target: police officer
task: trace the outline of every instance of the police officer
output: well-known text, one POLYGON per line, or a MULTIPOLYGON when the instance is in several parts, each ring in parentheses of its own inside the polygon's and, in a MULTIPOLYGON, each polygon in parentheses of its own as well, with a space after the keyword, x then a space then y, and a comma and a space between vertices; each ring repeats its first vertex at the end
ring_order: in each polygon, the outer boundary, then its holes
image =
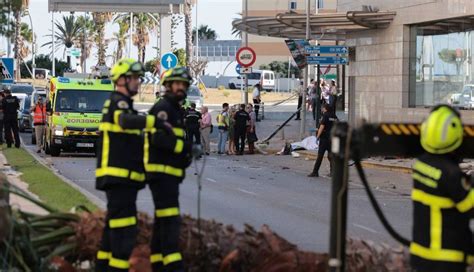
POLYGON ((18 110, 20 109, 19 100, 17 97, 11 95, 11 91, 8 89, 4 91, 5 97, 2 101, 2 106, 4 114, 4 118, 5 136, 8 148, 12 146, 13 141, 12 136, 14 136, 14 141, 15 147, 20 148, 20 142, 18 122, 18 110))
POLYGON ((248 112, 247 113, 245 104, 241 104, 239 107, 239 111, 236 112, 234 116, 235 123, 234 124, 234 142, 236 147, 237 155, 243 155, 244 152, 247 129, 248 122, 250 121, 250 116, 248 112))
POLYGON ((132 97, 137 94, 140 84, 140 76, 144 76, 144 65, 132 59, 122 59, 111 69, 111 77, 115 85, 115 91, 111 94, 110 99, 105 102, 102 120, 99 127, 101 134, 98 142, 96 180, 96 189, 105 191, 107 199, 107 215, 100 249, 97 254, 96 271, 129 271, 129 258, 135 245, 135 240, 137 232, 136 201, 138 190, 145 188, 145 174, 143 164, 143 145, 142 130, 146 128, 150 129, 154 128, 167 129, 171 132, 170 126, 162 120, 152 116, 139 116, 133 106, 132 97))
POLYGON ((457 272, 466 271, 467 263, 472 263, 473 243, 469 222, 474 203, 474 192, 471 186, 470 178, 461 171, 459 164, 461 160, 455 151, 461 146, 463 139, 463 128, 460 115, 455 109, 446 105, 441 105, 434 108, 426 121, 421 126, 421 145, 426 152, 417 159, 413 166, 413 172, 414 186, 412 192, 413 208, 413 240, 410 246, 411 264, 414 270, 418 272, 439 272, 444 271, 457 272))
POLYGON ((323 115, 320 124, 319 128, 317 132, 317 138, 319 142, 318 150, 318 154, 312 173, 307 176, 310 177, 319 177, 319 170, 325 153, 328 152, 328 158, 330 166, 330 171, 329 176, 331 176, 332 167, 331 166, 331 149, 330 151, 331 146, 330 135, 334 123, 338 121, 337 116, 333 112, 329 104, 324 104, 322 110, 323 115))
POLYGON ((195 103, 191 103, 190 107, 187 111, 186 109, 185 122, 186 131, 188 141, 189 141, 195 144, 201 144, 200 125, 200 124, 202 117, 201 113, 196 110, 196 105, 195 103))
POLYGON ((186 92, 192 79, 187 69, 179 67, 166 72, 163 79, 163 84, 166 88, 166 92, 160 101, 153 106, 149 114, 170 123, 174 129, 172 134, 159 130, 148 131, 145 135, 144 152, 144 160, 147 182, 151 190, 155 207, 155 215, 153 233, 151 244, 151 255, 150 260, 154 271, 184 271, 182 256, 179 250, 180 217, 179 200, 179 184, 184 180, 186 168, 190 165, 192 158, 191 153, 192 143, 185 139, 183 104, 186 98, 186 92))

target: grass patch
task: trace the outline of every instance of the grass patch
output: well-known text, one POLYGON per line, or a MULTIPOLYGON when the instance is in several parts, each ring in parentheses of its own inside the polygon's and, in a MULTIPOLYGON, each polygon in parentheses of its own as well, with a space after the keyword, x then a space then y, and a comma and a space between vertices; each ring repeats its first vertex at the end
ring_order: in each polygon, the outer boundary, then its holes
POLYGON ((38 196, 44 202, 48 205, 56 209, 63 211, 68 211, 75 206, 82 205, 93 211, 99 208, 89 200, 80 192, 66 183, 57 176, 48 168, 39 163, 39 162, 24 149, 11 148, 7 149, 5 147, 2 151, 10 165, 17 171, 22 173, 20 179, 29 185, 28 190, 38 196))

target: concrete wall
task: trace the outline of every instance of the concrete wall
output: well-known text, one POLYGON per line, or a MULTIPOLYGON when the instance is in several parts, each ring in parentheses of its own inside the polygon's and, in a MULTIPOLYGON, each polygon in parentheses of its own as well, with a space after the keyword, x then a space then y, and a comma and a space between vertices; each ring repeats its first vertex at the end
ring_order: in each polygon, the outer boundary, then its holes
MULTIPOLYGON (((345 12, 351 10, 361 10, 362 5, 371 5, 382 10, 396 11, 397 15, 388 29, 373 30, 354 33, 347 36, 346 45, 356 47, 356 59, 348 66, 348 75, 355 78, 353 97, 355 120, 363 118, 373 122, 384 121, 413 121, 418 122, 427 116, 428 109, 409 108, 409 78, 410 42, 415 42, 411 38, 409 25, 424 22, 468 15, 474 15, 474 0, 399 0, 395 1, 381 0, 338 0, 337 12, 345 12)), ((464 112, 463 117, 466 122, 474 123, 474 112, 464 112)))

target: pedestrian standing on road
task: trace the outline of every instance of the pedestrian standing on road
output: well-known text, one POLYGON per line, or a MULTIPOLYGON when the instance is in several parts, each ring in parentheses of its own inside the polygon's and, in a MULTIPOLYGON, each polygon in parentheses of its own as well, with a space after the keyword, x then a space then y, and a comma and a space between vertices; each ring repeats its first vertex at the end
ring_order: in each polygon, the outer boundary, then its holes
POLYGON ((256 114, 253 109, 253 105, 248 103, 247 108, 247 112, 249 113, 250 119, 249 124, 247 128, 247 138, 249 149, 249 154, 255 154, 255 143, 258 139, 256 133, 256 123, 257 117, 256 119, 256 114))
POLYGON ((36 140, 37 148, 37 153, 41 153, 41 151, 43 148, 43 142, 45 133, 46 117, 46 106, 41 96, 39 96, 37 101, 35 105, 30 110, 33 115, 33 119, 34 131, 36 140))
POLYGON ((262 91, 261 84, 259 83, 254 86, 253 95, 253 102, 255 106, 254 108, 256 116, 257 117, 256 120, 258 122, 260 121, 259 116, 259 112, 261 101, 261 89, 262 91))
POLYGON ((322 112, 321 104, 322 106, 321 99, 321 90, 320 86, 318 86, 317 82, 315 82, 311 90, 312 96, 311 94, 312 102, 312 110, 313 118, 316 122, 316 127, 319 127, 319 123, 321 118, 321 110, 322 112))
POLYGON ((184 272, 183 260, 179 248, 179 238, 181 221, 179 199, 179 186, 185 178, 186 168, 192 163, 192 141, 185 140, 184 121, 184 115, 181 108, 186 98, 188 89, 192 79, 187 69, 181 67, 166 71, 163 80, 163 84, 166 88, 166 92, 162 99, 152 107, 148 116, 155 116, 171 124, 173 133, 160 130, 145 132, 144 161, 147 183, 151 190, 155 207, 155 215, 151 245, 151 253, 150 260, 154 271, 184 272))
POLYGON ((247 124, 250 120, 250 116, 249 115, 247 111, 246 113, 246 108, 245 104, 241 104, 239 107, 239 111, 236 112, 234 118, 235 122, 234 133, 234 139, 236 147, 237 155, 243 155, 244 153, 246 136, 247 132, 247 124))
POLYGON ((474 190, 472 186, 473 178, 463 173, 459 165, 462 159, 456 152, 462 144, 464 132, 460 114, 457 110, 447 105, 439 105, 432 110, 429 116, 422 124, 420 141, 423 148, 426 152, 419 157, 413 165, 413 189, 411 194, 413 203, 413 218, 412 241, 410 246, 411 264, 414 272, 439 272, 443 271, 458 272, 465 272, 467 265, 472 263, 471 258, 474 247, 472 238, 473 234, 470 228, 470 222, 474 209, 474 190))
POLYGON ((323 80, 321 84, 321 94, 323 102, 323 104, 331 105, 331 95, 330 88, 326 82, 326 81, 323 80))
POLYGON ((171 132, 170 125, 154 116, 140 116, 133 106, 132 97, 136 95, 140 87, 140 77, 144 75, 144 65, 132 59, 122 59, 111 68, 111 78, 115 86, 115 91, 111 93, 110 97, 104 104, 102 120, 99 126, 100 135, 97 148, 96 190, 105 191, 107 202, 107 211, 100 249, 97 253, 96 270, 101 272, 110 271, 129 271, 130 266, 129 259, 135 246, 137 231, 136 202, 138 191, 145 187, 145 174, 143 162, 143 145, 142 130, 146 128, 162 130, 171 132))
POLYGON ((14 142, 16 148, 20 148, 20 142, 18 122, 18 110, 20 109, 19 100, 17 97, 11 95, 11 92, 8 88, 5 92, 5 97, 2 101, 2 107, 4 112, 4 116, 5 136, 8 148, 12 148, 11 147, 14 142))
POLYGON ((212 129, 213 125, 212 124, 212 117, 208 110, 208 107, 204 106, 201 108, 202 120, 200 125, 201 141, 205 155, 210 155, 210 134, 212 133, 212 129))
POLYGON ((186 134, 189 141, 200 146, 201 142, 200 127, 200 123, 202 118, 201 113, 196 110, 196 104, 191 102, 190 107, 190 108, 186 110, 185 119, 186 134))
POLYGON ((228 115, 229 105, 228 103, 224 103, 222 107, 222 111, 218 114, 217 119, 219 133, 218 136, 218 154, 223 155, 221 154, 225 154, 226 150, 226 146, 228 134, 229 126, 229 117, 228 115))
POLYGON ((4 117, 3 102, 4 96, 3 89, 1 93, 0 91, 0 145, 3 145, 4 141, 4 117))
POLYGON ((303 92, 305 91, 304 89, 304 85, 303 81, 300 80, 300 85, 298 91, 298 102, 297 109, 298 111, 296 115, 296 119, 294 120, 301 120, 301 113, 303 105, 303 92))
POLYGON ((331 81, 330 92, 330 105, 332 109, 334 114, 336 114, 337 108, 338 91, 336 81, 334 80, 331 81))
POLYGON ((238 106, 236 105, 234 105, 229 108, 229 113, 228 111, 229 117, 229 121, 228 140, 229 138, 228 145, 228 150, 227 154, 230 155, 236 155, 235 141, 234 137, 235 133, 235 122, 234 117, 238 106))
POLYGON ((324 156, 327 151, 330 169, 329 176, 333 175, 332 174, 331 153, 331 146, 330 133, 333 126, 338 120, 336 115, 333 114, 331 107, 327 104, 324 104, 322 110, 323 114, 322 119, 320 123, 319 129, 317 131, 317 138, 319 142, 318 150, 318 154, 312 173, 307 176, 310 177, 319 177, 319 172, 324 156))

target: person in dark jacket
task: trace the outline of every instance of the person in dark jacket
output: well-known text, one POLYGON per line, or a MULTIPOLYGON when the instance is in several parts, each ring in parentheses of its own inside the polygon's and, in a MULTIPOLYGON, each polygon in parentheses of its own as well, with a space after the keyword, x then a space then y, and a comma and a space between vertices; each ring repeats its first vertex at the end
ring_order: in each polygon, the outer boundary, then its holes
POLYGON ((116 88, 104 105, 102 120, 99 127, 101 134, 98 142, 96 178, 96 189, 106 192, 107 208, 106 220, 100 248, 97 254, 96 271, 129 271, 130 266, 129 261, 132 251, 135 246, 137 231, 136 202, 138 191, 145 187, 145 173, 143 163, 143 146, 142 129, 162 129, 171 132, 170 124, 154 116, 140 116, 133 106, 132 97, 137 94, 140 84, 140 76, 144 76, 144 65, 132 59, 122 59, 111 69, 111 76, 116 88))
POLYGON ((421 127, 421 145, 426 152, 419 157, 413 164, 413 188, 412 192, 413 210, 412 241, 410 246, 411 264, 414 271, 421 272, 465 272, 467 266, 473 263, 474 247, 470 225, 474 204, 474 191, 472 187, 472 178, 463 173, 459 165, 461 158, 455 152, 460 148, 463 141, 464 131, 459 112, 448 105, 441 105, 434 108, 427 119, 423 123, 421 127))
POLYGON ((186 112, 185 119, 186 133, 188 140, 189 141, 195 144, 201 144, 200 125, 200 124, 202 117, 201 113, 196 110, 196 105, 195 103, 191 103, 190 107, 186 112))
POLYGON ((245 104, 241 104, 239 107, 239 111, 236 112, 234 116, 235 123, 234 124, 234 140, 236 148, 237 154, 238 155, 243 155, 245 147, 245 143, 247 131, 248 122, 250 121, 250 116, 248 112, 247 113, 245 104))
POLYGON ((186 91, 192 81, 189 70, 179 67, 166 72, 162 81, 166 91, 162 99, 153 106, 149 113, 150 116, 155 116, 171 124, 174 133, 170 134, 162 130, 155 130, 147 131, 145 135, 144 152, 144 161, 147 183, 151 190, 155 207, 155 214, 151 244, 151 260, 153 271, 166 271, 179 272, 184 271, 183 258, 179 249, 179 237, 181 221, 179 203, 179 186, 185 178, 186 168, 192 163, 192 142, 185 138, 185 129, 184 113, 181 108, 186 99, 186 91))
POLYGON ((9 149, 14 142, 16 148, 20 148, 20 142, 18 122, 18 110, 20 109, 19 100, 16 96, 12 96, 11 91, 8 89, 4 91, 5 95, 4 99, 2 101, 2 105, 4 116, 5 138, 6 138, 7 146, 9 149))

